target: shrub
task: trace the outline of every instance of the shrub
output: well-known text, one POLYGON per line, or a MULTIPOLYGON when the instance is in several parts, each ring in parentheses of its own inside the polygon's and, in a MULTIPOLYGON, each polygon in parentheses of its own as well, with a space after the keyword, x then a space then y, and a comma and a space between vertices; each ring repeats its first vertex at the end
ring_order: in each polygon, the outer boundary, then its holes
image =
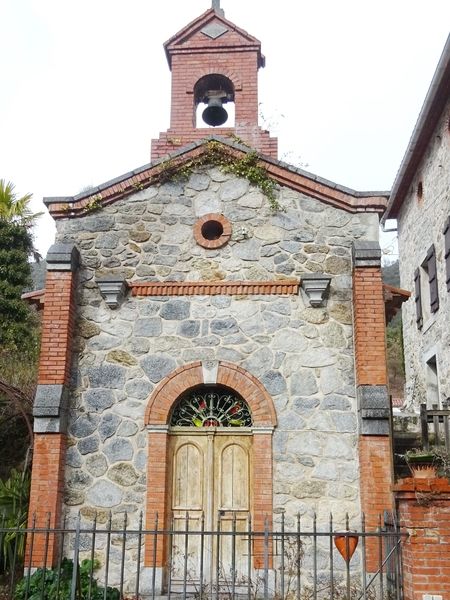
MULTIPOLYGON (((73 563, 71 559, 63 558, 59 568, 49 569, 38 568, 30 577, 24 577, 17 585, 13 596, 14 600, 69 600, 71 595, 73 568, 73 563)), ((82 600, 120 600, 120 594, 118 588, 100 586, 92 575, 93 571, 99 567, 98 562, 85 559, 79 565, 77 581, 77 599, 82 600)))
POLYGON ((0 552, 2 556, 2 560, 0 564, 0 572, 9 572, 15 562, 21 563, 23 560, 25 545, 25 536, 22 530, 26 527, 27 521, 28 506, 30 483, 30 476, 29 472, 22 472, 12 469, 10 476, 6 481, 0 481, 0 522, 3 527, 10 530, 2 534, 0 552))

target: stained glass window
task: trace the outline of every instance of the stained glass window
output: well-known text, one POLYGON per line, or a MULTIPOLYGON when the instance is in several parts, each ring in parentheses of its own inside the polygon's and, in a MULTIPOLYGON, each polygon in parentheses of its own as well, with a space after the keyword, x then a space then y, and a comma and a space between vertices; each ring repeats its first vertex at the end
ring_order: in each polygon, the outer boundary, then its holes
POLYGON ((222 386, 202 386, 181 396, 174 408, 170 424, 174 426, 195 427, 252 427, 252 419, 248 406, 242 398, 233 392, 222 386))

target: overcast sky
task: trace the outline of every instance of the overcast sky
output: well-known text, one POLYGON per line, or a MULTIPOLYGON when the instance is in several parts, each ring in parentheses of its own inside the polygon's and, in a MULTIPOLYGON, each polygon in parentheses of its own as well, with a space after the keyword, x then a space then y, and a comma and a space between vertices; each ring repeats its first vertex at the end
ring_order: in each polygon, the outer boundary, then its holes
MULTIPOLYGON (((0 0, 0 65, 3 83, 0 98, 0 177, 13 181, 19 194, 34 193, 34 210, 43 210, 42 196, 74 195, 89 185, 96 185, 149 162, 150 140, 169 127, 170 74, 162 46, 165 41, 211 6, 210 0, 119 0, 0 0)), ((449 31, 450 3, 446 0, 382 0, 300 1, 222 0, 226 18, 261 40, 267 66, 260 70, 259 86, 262 117, 272 133, 279 136, 279 158, 295 164, 307 163, 309 171, 358 190, 390 190, 449 31)), ((37 247, 45 254, 55 235, 49 215, 41 218, 35 233, 37 247)))

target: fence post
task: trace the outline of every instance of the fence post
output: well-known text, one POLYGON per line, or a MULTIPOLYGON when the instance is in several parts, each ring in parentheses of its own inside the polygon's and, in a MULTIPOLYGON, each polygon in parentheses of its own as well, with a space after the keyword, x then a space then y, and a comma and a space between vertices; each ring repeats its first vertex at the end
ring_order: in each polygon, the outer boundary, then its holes
POLYGON ((428 425, 427 420, 427 411, 426 404, 420 404, 420 422, 421 426, 422 444, 424 449, 428 450, 429 448, 428 425))

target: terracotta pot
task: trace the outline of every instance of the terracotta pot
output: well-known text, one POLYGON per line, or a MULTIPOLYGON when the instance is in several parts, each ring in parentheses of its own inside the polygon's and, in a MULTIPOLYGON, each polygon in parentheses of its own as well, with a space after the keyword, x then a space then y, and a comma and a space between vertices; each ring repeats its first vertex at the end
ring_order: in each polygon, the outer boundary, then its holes
POLYGON ((334 536, 334 542, 337 549, 346 562, 350 561, 355 551, 358 544, 359 538, 356 533, 352 534, 352 532, 346 531, 344 532, 337 532, 334 536))
POLYGON ((423 479, 428 478, 432 478, 436 477, 437 467, 434 462, 434 456, 427 454, 426 454, 412 456, 407 458, 407 463, 413 477, 423 479))
POLYGON ((435 478, 437 475, 437 470, 435 466, 431 464, 420 464, 409 464, 409 467, 414 478, 426 479, 427 478, 435 478))

